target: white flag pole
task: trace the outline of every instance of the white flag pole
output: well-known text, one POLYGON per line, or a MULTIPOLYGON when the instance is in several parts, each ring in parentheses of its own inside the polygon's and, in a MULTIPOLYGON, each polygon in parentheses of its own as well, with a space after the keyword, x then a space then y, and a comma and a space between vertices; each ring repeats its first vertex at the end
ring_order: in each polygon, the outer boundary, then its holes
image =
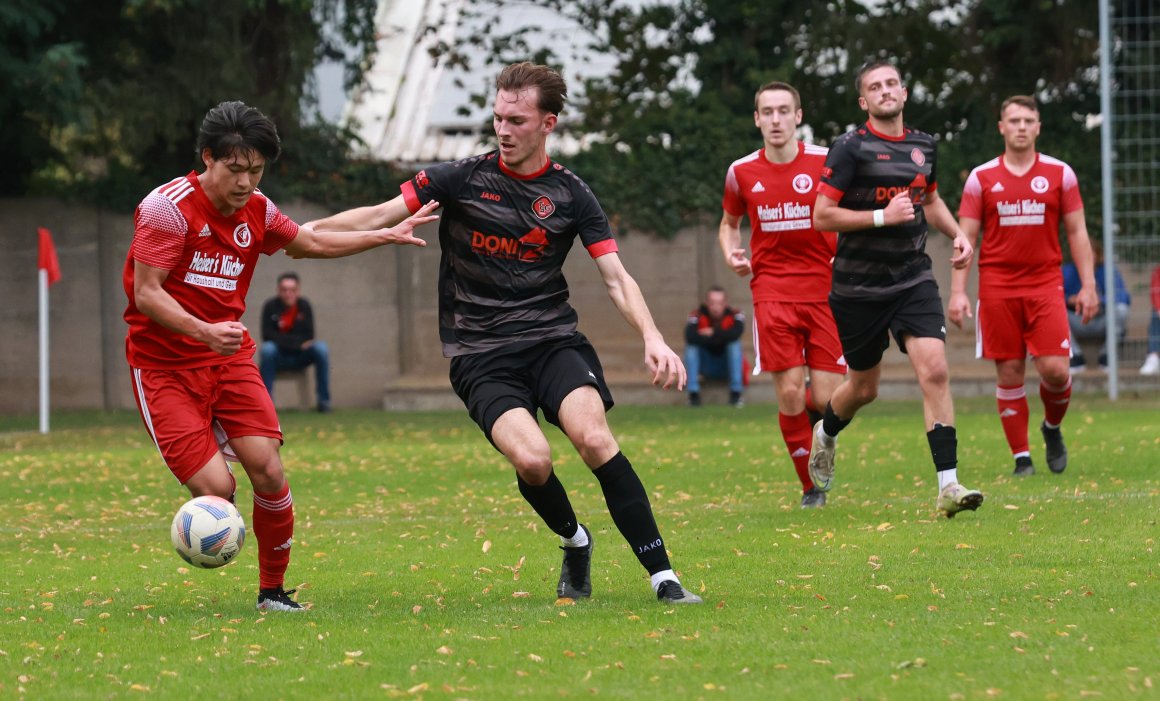
POLYGON ((39 427, 41 435, 49 432, 49 352, 48 348, 49 336, 48 293, 48 271, 43 268, 38 270, 39 304, 39 376, 40 398, 40 416, 39 427))

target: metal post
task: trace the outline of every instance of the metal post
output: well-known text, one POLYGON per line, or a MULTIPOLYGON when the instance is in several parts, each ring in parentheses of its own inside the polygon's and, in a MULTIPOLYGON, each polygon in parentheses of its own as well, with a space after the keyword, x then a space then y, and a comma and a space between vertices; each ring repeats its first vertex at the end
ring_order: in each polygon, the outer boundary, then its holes
POLYGON ((1115 208, 1113 169, 1114 152, 1113 143, 1112 83, 1112 56, 1113 50, 1110 27, 1111 11, 1108 0, 1099 0, 1099 30, 1100 50, 1099 54, 1101 126, 1101 182, 1103 203, 1102 220, 1104 255, 1106 342, 1108 360, 1107 389, 1109 399, 1114 400, 1118 399, 1118 366, 1117 329, 1115 309, 1115 281, 1114 230, 1115 208))

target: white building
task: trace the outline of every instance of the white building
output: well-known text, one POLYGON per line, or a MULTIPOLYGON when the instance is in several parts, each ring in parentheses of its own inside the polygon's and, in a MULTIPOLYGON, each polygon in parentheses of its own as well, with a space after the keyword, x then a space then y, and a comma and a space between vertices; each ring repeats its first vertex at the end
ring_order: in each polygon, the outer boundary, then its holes
MULTIPOLYGON (((441 44, 454 45, 458 36, 465 36, 481 27, 480 12, 500 11, 499 31, 510 32, 529 26, 539 27, 524 39, 535 48, 550 43, 575 96, 584 76, 608 69, 612 62, 587 51, 591 36, 551 11, 531 3, 505 4, 499 11, 488 3, 463 0, 381 0, 376 21, 378 37, 375 59, 365 75, 365 87, 349 96, 341 117, 365 143, 363 156, 410 165, 459 159, 491 148, 490 108, 471 104, 472 94, 492 95, 497 66, 486 66, 479 50, 466 51, 473 67, 470 72, 448 64, 446 56, 432 57, 433 49, 441 44)), ((561 130, 548 142, 555 153, 574 153, 582 144, 561 130)), ((567 123, 567 107, 561 121, 567 123)))

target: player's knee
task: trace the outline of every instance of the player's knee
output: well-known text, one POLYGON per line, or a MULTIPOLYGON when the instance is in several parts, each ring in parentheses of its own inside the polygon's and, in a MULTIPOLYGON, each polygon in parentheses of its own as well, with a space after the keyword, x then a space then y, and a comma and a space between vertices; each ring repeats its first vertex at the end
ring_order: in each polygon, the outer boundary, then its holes
POLYGON ((878 396, 879 391, 877 383, 860 383, 854 386, 854 396, 859 405, 863 406, 876 400, 878 396))
POLYGON ((614 455, 618 449, 616 442, 609 431, 605 430, 586 430, 583 435, 574 440, 574 444, 586 464, 594 467, 603 464, 609 456, 614 455))
POLYGON ((552 470, 552 464, 550 451, 531 449, 521 449, 508 457, 520 477, 531 485, 539 486, 546 482, 552 470))
POLYGON ((244 465, 248 477, 255 491, 266 493, 276 491, 281 488, 285 478, 282 464, 276 451, 270 451, 269 453, 251 458, 244 465))
POLYGON ((946 385, 949 381, 949 372, 948 367, 944 360, 940 362, 932 362, 924 366, 920 374, 920 381, 924 384, 930 386, 939 386, 946 385))

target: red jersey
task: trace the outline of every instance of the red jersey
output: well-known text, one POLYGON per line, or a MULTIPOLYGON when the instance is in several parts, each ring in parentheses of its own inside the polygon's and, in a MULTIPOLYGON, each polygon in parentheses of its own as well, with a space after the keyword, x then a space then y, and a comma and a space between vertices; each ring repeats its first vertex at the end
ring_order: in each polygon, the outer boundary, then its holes
POLYGON ((273 254, 295 238, 299 227, 258 191, 253 194, 243 208, 227 218, 220 213, 203 190, 195 171, 153 190, 138 206, 134 215, 135 231, 123 273, 123 284, 129 303, 123 316, 129 326, 126 348, 127 359, 131 367, 149 369, 183 369, 234 362, 250 362, 257 346, 246 332, 240 352, 224 357, 204 344, 161 326, 137 309, 134 296, 134 262, 170 271, 162 286, 189 314, 208 322, 239 321, 245 309, 245 300, 259 253, 273 254))
POLYGON ((1036 154, 1036 161, 1027 173, 1016 177, 1008 170, 1001 156, 975 168, 966 181, 958 217, 981 221, 982 240, 979 246, 980 299, 1058 293, 1062 288, 1061 264, 1062 260, 1059 229, 1062 216, 1083 208, 1076 174, 1066 163, 1043 154, 1036 154))
POLYGON ((837 235, 833 232, 819 232, 813 227, 812 218, 819 180, 827 153, 826 148, 798 142, 798 154, 792 162, 781 164, 769 162, 762 148, 734 162, 728 169, 722 203, 723 210, 733 216, 747 215, 751 226, 750 250, 753 273, 751 286, 754 302, 825 302, 831 289, 831 262, 836 250, 837 235))

